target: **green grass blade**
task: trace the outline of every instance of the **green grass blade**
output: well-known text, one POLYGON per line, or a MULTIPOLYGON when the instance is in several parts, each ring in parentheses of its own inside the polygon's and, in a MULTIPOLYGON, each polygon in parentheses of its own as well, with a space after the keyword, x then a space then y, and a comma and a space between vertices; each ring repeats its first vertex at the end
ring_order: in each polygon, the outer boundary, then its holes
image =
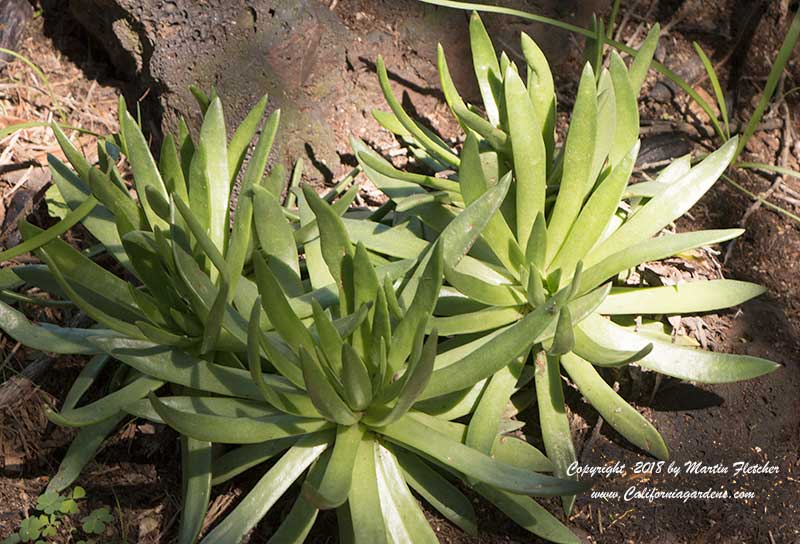
POLYGON ((716 73, 710 60, 703 49, 697 42, 693 42, 693 46, 703 65, 712 87, 719 110, 722 117, 723 125, 725 132, 720 136, 725 139, 730 138, 730 128, 726 100, 716 73))
POLYGON ((792 22, 768 75, 767 81, 758 103, 745 128, 739 140, 735 155, 736 159, 741 154, 750 139, 755 132, 771 100, 779 81, 797 43, 800 38, 800 11, 794 15, 792 22))

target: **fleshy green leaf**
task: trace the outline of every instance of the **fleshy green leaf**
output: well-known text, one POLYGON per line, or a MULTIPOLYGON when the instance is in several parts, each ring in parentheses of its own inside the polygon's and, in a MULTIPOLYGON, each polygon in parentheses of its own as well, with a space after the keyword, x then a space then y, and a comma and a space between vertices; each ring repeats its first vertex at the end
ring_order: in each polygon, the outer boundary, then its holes
POLYGON ((407 542, 435 544, 439 542, 418 503, 409 490, 396 459, 390 450, 378 443, 375 449, 377 480, 380 500, 380 504, 387 530, 395 542, 407 542))
POLYGON ((60 412, 55 412, 48 408, 45 413, 49 419, 58 425, 76 427, 82 427, 100 422, 116 415, 127 405, 148 395, 148 393, 157 389, 163 385, 163 381, 146 376, 140 376, 120 389, 84 406, 60 412))
POLYGON ((528 238, 538 213, 544 212, 546 182, 547 152, 540 132, 530 128, 543 125, 537 118, 537 114, 522 81, 513 69, 508 69, 505 74, 505 96, 508 112, 509 133, 511 138, 514 167, 516 179, 516 197, 517 239, 521 247, 527 246, 528 238))
MULTIPOLYGON (((561 381, 559 358, 540 353, 535 356, 535 381, 537 401, 542 437, 548 457, 553 461, 556 476, 567 478, 567 468, 577 460, 572 440, 561 381)), ((562 495, 562 502, 565 514, 569 515, 575 500, 575 495, 562 495)))
POLYGON ((475 513, 472 505, 468 498, 456 487, 417 456, 401 448, 394 447, 390 450, 395 456, 402 470, 404 478, 410 487, 420 495, 441 514, 470 535, 477 536, 477 523, 475 513))
POLYGON ((597 410, 604 419, 608 423, 629 441, 640 448, 663 460, 668 459, 669 453, 663 439, 655 428, 637 411, 623 399, 605 382, 592 365, 575 354, 570 353, 562 356, 561 363, 586 400, 597 410))
POLYGON ((253 187, 253 210, 255 221, 255 228, 260 246, 269 260, 270 267, 281 285, 288 296, 293 297, 303 294, 303 289, 300 277, 297 248, 292 227, 284 216, 277 198, 265 189, 258 187, 253 187))
POLYGON ((440 243, 443 247, 443 257, 446 270, 455 268, 471 248, 491 219, 500 207, 511 185, 511 173, 507 173, 495 186, 490 188, 471 204, 454 219, 450 223, 441 235, 440 243))
POLYGON ((332 277, 336 280, 337 284, 341 284, 342 279, 341 274, 342 259, 347 255, 353 255, 353 247, 341 218, 333 211, 332 207, 321 199, 309 185, 302 188, 305 199, 316 217, 319 228, 322 255, 332 277))
POLYGON ((506 492, 483 484, 477 484, 475 489, 516 523, 527 530, 549 541, 564 544, 578 544, 581 540, 575 535, 547 510, 529 497, 506 492))
POLYGON ((373 434, 367 432, 360 444, 354 464, 354 471, 359 477, 353 480, 348 500, 350 516, 356 542, 373 543, 378 544, 390 542, 382 512, 378 487, 375 449, 377 445, 373 434))
POLYGON ((512 364, 503 368, 493 375, 482 395, 469 424, 465 444, 487 455, 492 455, 492 447, 496 438, 503 413, 517 382, 519 372, 512 371, 512 364))
POLYGON ((657 47, 660 31, 660 25, 656 22, 651 28, 634 58, 629 70, 629 75, 630 85, 635 95, 638 95, 645 80, 657 47))
MULTIPOLYGON (((253 199, 247 197, 250 191, 258 187, 262 179, 277 130, 280 118, 280 110, 275 110, 267 120, 251 157, 241 183, 230 241, 225 257, 228 265, 228 273, 231 283, 231 293, 235 293, 237 284, 247 257, 251 241, 254 206, 253 199)), ((262 221, 260 212, 256 211, 256 215, 262 221)), ((280 194, 276 194, 275 199, 280 198, 280 194)), ((235 144, 231 141, 231 148, 235 144)), ((271 216, 266 220, 272 220, 271 216)))
POLYGON ((609 278, 645 262, 663 259, 695 248, 714 245, 740 236, 745 231, 741 229, 726 229, 724 230, 711 230, 673 234, 666 234, 657 238, 644 241, 624 249, 605 258, 589 268, 583 273, 578 294, 584 293, 605 281, 609 278))
POLYGON ((404 128, 410 132, 416 140, 434 155, 438 159, 451 166, 458 167, 459 163, 459 158, 449 149, 442 146, 423 131, 404 110, 401 104, 395 97, 390 86, 388 74, 382 57, 378 56, 376 64, 380 85, 385 98, 392 111, 404 128))
POLYGON ((382 435, 404 447, 419 451, 434 458, 471 478, 505 490, 522 494, 547 496, 578 492, 583 489, 584 485, 543 475, 499 462, 480 452, 448 438, 407 415, 399 420, 379 430, 382 435))
POLYGON ((530 99, 533 104, 539 126, 541 126, 542 137, 546 151, 546 160, 549 175, 550 165, 554 155, 554 136, 556 109, 555 89, 552 75, 546 58, 541 50, 527 34, 521 33, 521 45, 523 54, 528 67, 528 77, 527 82, 530 99))
POLYGON ((167 191, 147 142, 139 126, 131 115, 125 112, 120 119, 120 128, 126 144, 126 151, 133 174, 134 181, 139 199, 149 223, 153 227, 158 226, 162 228, 167 228, 166 222, 157 215, 150 206, 146 189, 150 187, 164 198, 168 199, 167 191))
POLYGON ((354 464, 365 430, 360 424, 348 426, 337 426, 336 440, 319 484, 314 485, 307 481, 303 486, 303 493, 309 502, 319 509, 325 509, 336 508, 346 501, 351 488, 354 464))
POLYGON ((637 351, 652 342, 653 346, 652 352, 636 363, 641 367, 685 380, 703 383, 726 383, 754 378, 777 370, 781 366, 768 360, 750 356, 710 352, 659 341, 655 341, 650 337, 631 331, 595 314, 586 319, 582 328, 586 334, 596 342, 617 350, 637 351))
POLYGON ((190 178, 189 189, 190 204, 193 212, 197 214, 200 224, 207 228, 208 237, 222 254, 226 251, 229 227, 230 177, 228 166, 227 138, 221 102, 219 98, 214 98, 205 113, 192 163, 192 171, 194 175, 190 178))
POLYGON ((149 398, 156 412, 165 422, 183 434, 201 440, 234 444, 248 444, 292 436, 302 435, 325 429, 331 425, 326 421, 318 419, 301 418, 293 415, 283 414, 276 415, 268 410, 265 415, 228 416, 177 410, 160 400, 152 393, 149 398))
POLYGON ((548 261, 552 260, 560 248, 577 217, 584 198, 594 181, 590 179, 597 127, 597 102, 594 73, 591 67, 588 63, 584 68, 581 78, 564 149, 563 171, 557 199, 548 226, 548 261))
POLYGON ((76 481, 84 468, 94 456, 106 438, 128 414, 119 412, 112 417, 82 428, 72 441, 54 476, 49 480, 47 491, 62 492, 76 481))
POLYGON ((325 418, 335 422, 340 425, 352 425, 357 422, 358 418, 341 398, 329 380, 316 356, 309 353, 302 347, 300 353, 303 375, 308 393, 317 409, 325 418))
POLYGON ((620 161, 592 194, 583 208, 561 249, 551 264, 553 270, 560 268, 567 270, 573 269, 579 260, 583 258, 601 237, 604 231, 618 208, 620 200, 634 166, 639 149, 638 142, 628 152, 628 154, 620 161))
POLYGON ((59 327, 52 325, 34 325, 21 313, 0 300, 0 328, 13 339, 28 347, 46 352, 64 354, 92 354, 100 352, 99 348, 90 342, 89 338, 95 336, 108 335, 110 331, 98 329, 80 329, 59 327))
POLYGON ((626 66, 624 62, 617 52, 613 50, 610 61, 610 73, 613 84, 615 102, 616 120, 613 141, 609 154, 609 160, 611 167, 615 167, 636 143, 640 133, 638 106, 635 93, 631 87, 626 66))
POLYGON ((478 14, 474 11, 470 17, 469 29, 470 41, 474 70, 485 109, 490 122, 495 126, 500 125, 500 108, 498 102, 498 98, 495 94, 495 87, 491 80, 502 81, 502 74, 497 56, 488 34, 478 14))
POLYGON ((687 174, 650 200, 607 239, 589 253, 586 259, 588 265, 592 265, 613 254, 628 248, 649 238, 690 209, 711 187, 725 170, 736 152, 737 138, 734 137, 696 166, 687 174))
POLYGON ((356 411, 363 411, 368 407, 372 400, 372 382, 367 369, 362 359, 350 344, 345 343, 341 345, 341 357, 342 371, 341 376, 345 392, 352 409, 356 411))
POLYGON ((227 168, 230 175, 230 186, 232 187, 244 161, 246 153, 251 142, 258 129, 267 106, 268 96, 264 95, 253 107, 242 122, 237 128, 228 145, 228 164, 227 168))
POLYGON ((182 473, 183 479, 183 503, 178 540, 178 544, 194 544, 203 526, 203 522, 208 508, 211 484, 212 446, 210 442, 199 441, 187 436, 181 436, 182 473))
POLYGON ((614 288, 598 309, 599 314, 647 314, 651 315, 666 314, 687 314, 711 311, 738 305, 764 293, 766 289, 759 285, 742 281, 722 279, 716 280, 688 282, 670 286, 643 288, 614 288))
POLYGON ((283 494, 322 453, 328 446, 330 438, 325 435, 311 435, 302 439, 285 454, 270 469, 256 484, 254 488, 248 493, 230 514, 226 517, 202 540, 202 544, 216 544, 240 542, 244 537, 260 520, 283 494))

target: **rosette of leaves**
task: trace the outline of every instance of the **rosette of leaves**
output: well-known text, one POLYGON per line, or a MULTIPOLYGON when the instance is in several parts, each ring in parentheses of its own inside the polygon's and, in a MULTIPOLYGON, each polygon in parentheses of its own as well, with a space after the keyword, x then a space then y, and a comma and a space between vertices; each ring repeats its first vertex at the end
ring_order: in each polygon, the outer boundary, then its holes
MULTIPOLYGON (((467 136, 458 151, 408 115, 392 93, 383 60, 377 59, 378 78, 392 112, 374 112, 377 120, 404 141, 418 162, 435 171, 435 176, 398 170, 356 138, 351 143, 367 176, 391 199, 393 209, 363 242, 386 257, 411 258, 426 246, 425 240, 474 231, 467 244, 444 243, 444 274, 446 278, 432 322, 442 336, 461 338, 456 354, 475 350, 488 339, 517 334, 518 344, 505 355, 532 359, 541 432, 547 454, 561 477, 576 458, 564 400, 562 371, 600 415, 631 443, 658 458, 667 459, 668 450, 657 430, 606 382, 604 369, 634 365, 669 376, 701 383, 733 382, 761 376, 779 367, 773 362, 753 357, 702 351, 688 339, 673 339, 662 323, 663 316, 708 312, 737 305, 764 292, 762 287, 746 282, 723 279, 650 287, 627 286, 627 274, 641 264, 679 255, 738 237, 742 229, 711 230, 674 234, 663 231, 707 192, 731 161, 737 147, 734 138, 693 166, 688 156, 675 160, 651 182, 629 183, 639 147, 639 119, 636 99, 655 49, 659 29, 652 31, 629 67, 614 51, 603 68, 601 50, 583 69, 565 141, 559 146, 555 136, 556 95, 547 60, 532 39, 523 33, 520 44, 526 65, 520 68, 504 54, 498 56, 477 13, 470 20, 472 58, 482 100, 482 110, 464 103, 453 84, 442 47, 437 53, 444 98, 467 136), (597 306, 581 316, 561 303, 553 316, 550 339, 521 334, 529 315, 560 293, 569 292, 573 297, 595 292, 609 280, 614 286, 601 294, 597 306)), ((463 395, 483 393, 473 410, 479 415, 489 402, 501 407, 511 396, 510 381, 501 370, 508 358, 487 361, 482 377, 492 377, 463 395)), ((463 384, 455 381, 439 393, 453 392, 463 384)), ((564 508, 569 511, 575 497, 564 497, 564 508)), ((363 224, 351 228, 363 232, 363 224)))
MULTIPOLYGON (((252 215, 265 205, 276 204, 268 222, 284 221, 300 230, 296 215, 278 203, 284 184, 281 168, 263 175, 277 129, 280 111, 272 113, 263 126, 244 170, 245 155, 262 122, 268 98, 261 99, 228 141, 220 99, 195 91, 205 118, 195 142, 182 121, 178 136, 166 135, 156 162, 138 124, 120 100, 120 133, 98 143, 98 164, 90 164, 55 124, 52 128, 72 169, 51 155, 48 160, 56 193, 51 200, 62 204, 62 219, 46 231, 22 221, 19 226, 24 242, 0 253, 0 262, 33 251, 43 264, 7 267, 0 272, 0 330, 25 345, 48 353, 93 355, 68 392, 60 411, 47 414, 55 423, 81 428, 48 489, 57 493, 72 484, 108 434, 129 414, 124 407, 167 383, 188 388, 194 385, 185 368, 169 367, 166 374, 123 364, 110 354, 114 341, 139 341, 174 349, 212 365, 227 368, 236 363, 232 353, 246 351, 247 336, 246 321, 236 310, 251 301, 256 284, 248 278, 253 242, 252 215), (18 302, 76 307, 92 325, 86 328, 61 327, 46 323, 35 325, 12 305, 18 302), (89 234, 90 250, 80 252, 59 237, 79 222, 89 234), (232 222, 229 213, 232 192, 236 178, 241 178, 240 194, 248 194, 255 185, 274 198, 268 199, 241 198, 232 222), (124 155, 133 181, 130 189, 116 165, 124 155), (32 288, 50 293, 54 298, 39 297, 26 292, 32 288), (83 401, 90 389, 103 397, 92 402, 83 401), (98 255, 105 267, 95 261, 98 255)), ((327 307, 335 298, 335 289, 318 292, 319 303, 327 307)), ((337 210, 348 207, 348 195, 337 202, 337 210)))
POLYGON ((72 169, 52 155, 48 157, 53 182, 65 212, 60 222, 45 230, 21 221, 22 243, 0 253, 0 262, 33 251, 43 264, 8 267, 2 270, 3 298, 0 302, 0 330, 25 345, 48 353, 94 355, 69 390, 60 411, 47 413, 54 423, 82 428, 48 488, 57 493, 72 484, 105 438, 128 414, 124 407, 168 383, 191 387, 193 382, 173 366, 166 375, 127 365, 109 354, 112 341, 139 341, 176 349, 225 369, 234 363, 231 353, 246 349, 246 321, 235 313, 239 301, 248 299, 248 279, 244 273, 252 252, 253 198, 242 198, 231 227, 229 212, 233 183, 241 175, 241 190, 248 194, 253 185, 280 195, 284 181, 276 174, 264 177, 265 166, 276 133, 280 112, 276 110, 265 122, 246 169, 241 172, 247 150, 262 121, 268 98, 262 98, 228 141, 220 100, 197 93, 205 117, 196 143, 182 121, 179 136, 166 135, 158 162, 154 159, 138 124, 119 101, 120 133, 98 143, 98 164, 90 164, 55 124, 52 128, 72 169), (25 294, 30 287, 53 294, 59 305, 73 305, 92 324, 86 328, 61 327, 46 323, 34 324, 10 304, 19 300, 36 304, 52 304, 54 300, 25 294), (90 250, 80 252, 59 237, 79 222, 89 234, 90 250), (127 160, 136 197, 131 192, 116 164, 123 155, 127 160), (85 402, 89 390, 98 401, 85 402), (104 267, 94 260, 95 255, 103 259, 104 267))
MULTIPOLYGON (((414 293, 409 305, 402 304, 389 276, 379 274, 363 244, 353 246, 338 215, 307 187, 302 195, 315 214, 320 233, 321 256, 338 288, 338 303, 325 310, 312 298, 310 320, 294 310, 279 274, 284 265, 274 253, 259 250, 253 257, 258 294, 249 315, 247 358, 251 380, 231 398, 150 397, 154 415, 197 443, 233 445, 220 458, 197 467, 205 483, 218 484, 271 458, 277 458, 235 509, 204 538, 203 542, 237 542, 252 528, 294 481, 300 482, 298 495, 288 515, 271 537, 272 542, 303 541, 321 509, 336 509, 341 538, 362 542, 434 542, 438 541, 411 491, 415 491, 444 516, 471 534, 477 529, 470 501, 452 482, 459 479, 496 503, 533 531, 556 541, 575 541, 575 537, 557 520, 525 495, 559 495, 577 483, 535 473, 553 467, 539 451, 521 440, 501 437, 496 422, 487 451, 463 444, 468 427, 426 410, 418 402, 437 379, 434 371, 438 341, 437 331, 426 331, 442 280, 442 256, 438 246, 427 249, 403 286, 414 293), (264 331, 263 319, 268 319, 275 330, 264 331), (261 374, 268 367, 274 374, 261 374)), ((289 236, 272 243, 295 244, 289 236)))
MULTIPOLYGON (((81 428, 48 488, 55 493, 72 484, 109 432, 130 415, 169 424, 181 434, 184 502, 178 541, 195 542, 202 528, 213 487, 255 466, 264 472, 255 488, 202 541, 239 542, 296 480, 302 484, 295 505, 272 539, 276 542, 303 541, 320 508, 336 508, 343 536, 365 541, 436 541, 410 489, 467 532, 477 531, 471 503, 453 482, 464 481, 528 530, 557 542, 576 542, 575 536, 529 496, 575 493, 580 485, 542 474, 554 468, 544 455, 522 440, 503 435, 514 428, 486 411, 478 427, 452 421, 468 414, 473 403, 440 391, 455 373, 470 388, 480 377, 485 359, 500 356, 509 338, 487 343, 482 351, 449 360, 437 358, 438 335, 428 327, 442 282, 442 251, 431 246, 409 259, 384 259, 349 240, 342 217, 354 190, 330 205, 310 190, 293 192, 298 210, 287 210, 279 198, 283 183, 263 171, 277 129, 278 113, 269 116, 243 173, 234 219, 229 218, 230 196, 249 143, 258 129, 267 99, 262 100, 228 141, 220 101, 197 93, 205 117, 196 144, 184 128, 176 139, 168 135, 156 162, 137 123, 120 104, 121 133, 101 144, 98 165, 91 165, 55 126, 54 130, 74 171, 51 156, 51 171, 67 214, 47 231, 22 223, 24 242, 0 255, 4 259, 32 250, 44 264, 7 268, 12 287, 40 287, 75 306, 94 324, 86 329, 32 323, 9 304, 0 303, 0 325, 5 333, 28 346, 51 353, 94 355, 68 392, 60 411, 47 413, 54 423, 81 428), (80 221, 98 244, 91 254, 108 254, 105 268, 58 237, 80 221), (127 158, 137 199, 132 196, 115 163, 118 155, 127 158)), ((558 305, 596 306, 599 298, 560 299, 531 313, 532 332, 544 336, 558 305)), ((518 365, 508 370, 515 391, 532 378, 518 365)), ((470 232, 452 242, 467 244, 470 232)))

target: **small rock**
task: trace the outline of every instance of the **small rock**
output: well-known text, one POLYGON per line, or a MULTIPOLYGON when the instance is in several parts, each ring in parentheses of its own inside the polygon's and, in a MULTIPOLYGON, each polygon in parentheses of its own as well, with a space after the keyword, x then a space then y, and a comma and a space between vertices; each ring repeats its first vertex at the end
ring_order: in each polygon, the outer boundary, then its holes
POLYGON ((653 87, 648 96, 657 102, 662 103, 666 103, 672 100, 673 96, 673 92, 663 81, 658 81, 653 87))

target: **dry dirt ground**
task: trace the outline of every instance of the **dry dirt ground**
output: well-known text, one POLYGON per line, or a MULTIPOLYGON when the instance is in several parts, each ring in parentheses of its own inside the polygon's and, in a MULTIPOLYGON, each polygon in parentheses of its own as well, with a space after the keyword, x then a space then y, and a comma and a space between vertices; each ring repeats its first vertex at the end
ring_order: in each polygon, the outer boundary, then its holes
MULTIPOLYGON (((753 199, 722 180, 678 225, 677 229, 747 226, 747 234, 717 255, 651 268, 666 279, 711 274, 763 283, 770 293, 738 309, 675 322, 678 331, 704 340, 711 349, 762 356, 782 363, 785 367, 764 378, 745 383, 717 386, 695 385, 666 379, 657 384, 651 375, 625 374, 618 377, 621 392, 652 420, 665 437, 677 465, 692 461, 729 464, 738 461, 777 465, 778 473, 761 476, 635 474, 635 463, 650 460, 616 435, 572 389, 567 389, 580 460, 587 465, 626 464, 624 474, 597 480, 595 490, 623 492, 632 485, 672 489, 723 489, 751 492, 753 497, 720 501, 638 500, 580 497, 568 522, 588 543, 799 542, 800 458, 800 369, 798 360, 800 332, 800 222, 762 206, 753 210, 753 199)), ((739 116, 751 111, 791 15, 784 2, 763 3, 764 15, 754 19, 746 1, 623 1, 618 38, 637 46, 652 21, 667 28, 657 55, 707 94, 709 89, 693 56, 691 41, 698 41, 717 66, 739 116)), ((47 361, 0 334, 0 392, 15 387, 11 403, 0 403, 0 539, 9 534, 32 510, 75 432, 47 424, 42 407, 57 406, 84 361, 74 356, 47 361), (32 363, 49 368, 30 381, 20 377, 32 363)), ((45 28, 41 17, 30 24, 19 49, 47 78, 19 60, 6 67, 0 78, 0 127, 23 121, 60 119, 98 133, 113 131, 116 96, 123 87, 96 46, 67 17, 45 28)), ((108 442, 78 482, 89 492, 81 513, 103 505, 111 507, 116 518, 103 541, 118 542, 170 542, 176 533, 180 496, 179 457, 175 434, 161 427, 131 421, 108 442)), ((59 152, 46 128, 30 128, 0 140, 0 248, 17 244, 16 221, 32 214, 34 221, 47 222, 42 203, 47 178, 45 154, 59 152)), ((657 163, 666 156, 708 149, 707 119, 681 95, 651 75, 644 90, 641 110, 647 162, 657 163)), ((798 64, 792 61, 781 86, 787 98, 772 105, 744 158, 799 168, 798 64)), ((528 542, 537 541, 483 502, 479 508, 482 534, 469 539, 448 523, 431 515, 442 542, 528 542)), ((759 194, 774 186, 768 202, 800 215, 800 181, 740 170, 730 175, 749 191, 759 194)), ((455 125, 447 117, 439 97, 400 82, 396 86, 445 138, 456 138, 455 125)), ((245 474, 218 489, 207 522, 213 523, 254 483, 245 474)), ((558 62, 557 76, 562 111, 568 111, 575 88, 579 54, 558 62)), ((370 124, 362 128, 376 147, 402 164, 404 157, 398 145, 370 124)), ((316 542, 335 542, 335 518, 322 514, 310 539, 316 542)), ((279 505, 254 533, 251 542, 263 542, 291 504, 279 505)), ((341 15, 354 32, 365 31, 363 19, 354 17, 367 3, 341 1, 351 8, 341 15)), ((386 62, 413 84, 416 69, 399 55, 386 62)), ((54 308, 41 317, 51 321, 73 319, 67 310, 54 308)), ((362 85, 363 99, 380 103, 376 84, 362 85)), ((92 151, 92 137, 72 134, 89 155, 92 151)), ((363 197, 369 203, 372 194, 367 183, 363 197)), ((85 240, 79 231, 72 234, 77 244, 85 240)), ((370 78, 375 74, 354 73, 353 77, 370 78)), ((337 134, 345 148, 347 134, 337 134)), ((528 439, 539 441, 534 430, 528 439)), ((528 411, 520 417, 535 419, 528 411)))

